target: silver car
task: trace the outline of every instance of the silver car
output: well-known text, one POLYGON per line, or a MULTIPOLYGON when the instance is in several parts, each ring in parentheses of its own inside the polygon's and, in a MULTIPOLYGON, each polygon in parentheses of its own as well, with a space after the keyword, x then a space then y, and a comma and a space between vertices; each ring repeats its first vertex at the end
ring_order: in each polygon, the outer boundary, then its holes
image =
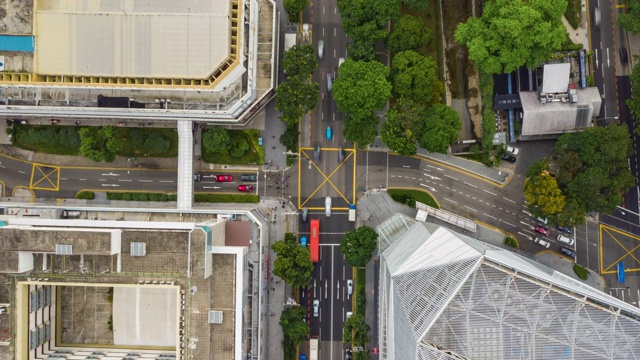
POLYGON ((323 58, 324 46, 324 42, 323 40, 319 40, 318 43, 318 56, 321 60, 323 58))
POLYGON ((313 315, 314 317, 318 317, 319 315, 319 302, 321 302, 317 299, 316 298, 313 302, 313 315))

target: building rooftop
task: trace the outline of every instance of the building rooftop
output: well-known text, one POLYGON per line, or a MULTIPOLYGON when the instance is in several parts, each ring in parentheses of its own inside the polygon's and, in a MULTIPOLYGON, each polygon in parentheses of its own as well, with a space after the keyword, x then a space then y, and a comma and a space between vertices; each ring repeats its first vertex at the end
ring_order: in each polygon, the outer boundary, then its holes
POLYGON ((570 71, 571 63, 560 63, 558 64, 545 64, 543 67, 543 85, 541 91, 543 93, 563 93, 568 90, 570 75, 570 71))

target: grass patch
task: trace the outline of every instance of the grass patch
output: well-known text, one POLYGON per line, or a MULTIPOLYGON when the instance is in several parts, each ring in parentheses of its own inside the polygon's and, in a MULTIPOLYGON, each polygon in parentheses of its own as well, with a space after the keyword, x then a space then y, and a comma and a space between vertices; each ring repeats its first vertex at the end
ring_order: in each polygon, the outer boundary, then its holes
POLYGON ((568 0, 567 8, 566 9, 564 15, 568 22, 574 29, 578 29, 579 25, 581 21, 581 0, 568 0))
POLYGON ((216 152, 209 152, 201 143, 202 155, 202 160, 208 163, 240 165, 249 165, 264 164, 264 148, 258 145, 258 130, 227 130, 230 136, 232 141, 237 137, 242 137, 249 143, 250 147, 243 156, 238 158, 232 157, 228 151, 216 152))
POLYGON ((415 207, 415 201, 420 202, 432 207, 438 209, 439 207, 435 200, 432 196, 425 192, 416 190, 396 189, 390 189, 386 192, 395 200, 406 205, 413 204, 413 207, 415 207))
POLYGON ((76 195, 76 199, 82 199, 91 200, 95 198, 95 193, 90 191, 81 191, 76 195))
POLYGON ((415 10, 403 5, 400 9, 400 16, 408 14, 422 19, 431 32, 433 39, 428 45, 424 46, 417 50, 421 54, 432 58, 437 61, 439 69, 438 75, 440 80, 444 81, 443 71, 444 67, 443 57, 441 56, 443 47, 442 40, 442 34, 440 25, 440 16, 439 1, 429 1, 426 9, 422 10, 415 10))
POLYGON ((167 158, 178 157, 178 144, 179 142, 177 129, 169 128, 134 128, 116 127, 116 136, 122 140, 123 147, 121 151, 117 153, 118 156, 131 157, 146 157, 167 158), (156 153, 144 148, 144 142, 139 139, 147 139, 153 134, 159 134, 170 142, 169 148, 163 152, 156 153))
POLYGON ((366 273, 365 268, 356 268, 356 277, 354 281, 355 282, 356 306, 354 313, 360 315, 365 316, 366 308, 366 292, 365 288, 366 284, 366 273))
POLYGON ((588 272, 585 268, 577 264, 575 264, 573 268, 574 271, 579 278, 583 280, 587 280, 588 278, 589 273, 588 272))
POLYGON ((517 240, 511 237, 506 237, 504 241, 504 244, 511 247, 515 248, 519 248, 517 240))

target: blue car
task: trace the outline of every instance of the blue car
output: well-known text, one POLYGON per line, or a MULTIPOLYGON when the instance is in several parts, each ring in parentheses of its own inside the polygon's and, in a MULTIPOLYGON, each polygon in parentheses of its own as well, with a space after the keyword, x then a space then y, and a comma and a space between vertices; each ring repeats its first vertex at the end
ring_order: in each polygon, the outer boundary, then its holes
POLYGON ((331 140, 332 138, 332 129, 329 125, 326 130, 326 136, 328 140, 331 140))
POLYGON ((307 360, 307 358, 306 354, 301 354, 299 359, 302 360, 307 360))
POLYGON ((302 236, 300 240, 300 245, 304 247, 308 246, 308 242, 306 237, 304 236, 302 236))

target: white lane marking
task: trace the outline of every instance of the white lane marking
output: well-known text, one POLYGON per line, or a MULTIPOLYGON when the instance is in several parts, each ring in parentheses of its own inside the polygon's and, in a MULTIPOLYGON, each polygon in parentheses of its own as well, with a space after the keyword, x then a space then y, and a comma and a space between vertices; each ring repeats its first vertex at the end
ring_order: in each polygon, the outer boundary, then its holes
POLYGON ((87 179, 79 178, 81 179, 77 179, 81 181, 86 181, 87 179))
POLYGON ((425 165, 427 166, 435 169, 440 171, 444 171, 444 169, 440 168, 430 165, 425 165))
POLYGON ((456 201, 446 198, 443 198, 446 200, 453 203, 458 204, 456 201))
POLYGON ((120 179, 117 181, 122 182, 131 182, 134 180, 120 179))
POLYGON ((465 182, 463 183, 469 186, 474 188, 478 188, 478 187, 467 182, 465 182))
POLYGON ((458 179, 452 176, 445 174, 444 176, 452 179, 458 181, 458 179))
POLYGON ((158 182, 163 183, 172 183, 175 181, 169 180, 161 180, 158 182))
POLYGON ((429 189, 434 192, 436 192, 438 191, 434 189, 436 188, 431 187, 421 183, 420 185, 429 189))
POLYGON ((506 224, 511 226, 516 227, 516 226, 510 223, 503 220, 501 221, 506 224))
POLYGON ((153 180, 137 180, 140 182, 153 182, 153 180))
POLYGON ((26 174, 26 172, 18 170, 19 173, 26 174))
POLYGON ((526 234, 519 232, 517 233, 521 235, 522 235, 529 239, 529 240, 533 240, 534 239, 530 236, 526 234))
POLYGON ((477 210, 472 208, 465 205, 464 207, 473 211, 477 212, 477 210))
POLYGON ((68 178, 61 178, 61 180, 68 180, 68 178))
POLYGON ((433 180, 442 180, 442 179, 428 174, 424 173, 424 175, 432 179, 433 180))
POLYGON ((497 218, 488 214, 484 213, 482 214, 484 215, 491 218, 495 220, 497 220, 497 218))
POLYGON ((485 189, 483 189, 483 191, 490 194, 494 196, 498 196, 497 195, 496 193, 493 193, 485 189))
POLYGON ((410 168, 410 166, 408 165, 403 165, 403 168, 410 168))
POLYGON ((522 210, 522 212, 530 216, 534 216, 532 214, 524 210, 522 210))
POLYGON ((121 185, 113 184, 100 184, 104 187, 118 187, 121 185))
POLYGON ((516 202, 512 200, 505 197, 502 198, 504 199, 511 202, 515 204, 516 202))
POLYGON ((99 179, 99 181, 108 181, 105 179, 99 179))
POLYGON ((0 166, 2 168, 7 168, 5 166, 1 165, 0 166))

